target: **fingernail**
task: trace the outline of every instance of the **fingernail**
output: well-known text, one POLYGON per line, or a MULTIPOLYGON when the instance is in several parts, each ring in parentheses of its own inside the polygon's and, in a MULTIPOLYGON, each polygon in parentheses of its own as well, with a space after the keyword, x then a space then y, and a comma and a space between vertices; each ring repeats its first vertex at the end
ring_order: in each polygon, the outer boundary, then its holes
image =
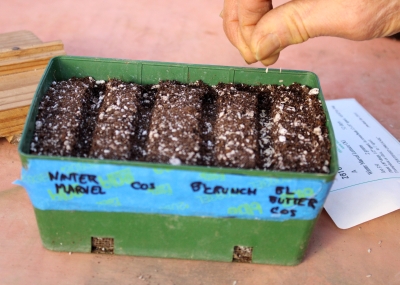
POLYGON ((253 63, 248 61, 249 60, 244 59, 247 65, 249 65, 253 63))
POLYGON ((277 50, 280 48, 280 43, 279 39, 277 35, 273 33, 269 34, 268 34, 259 41, 256 50, 256 54, 255 56, 258 61, 260 61, 270 56, 277 50))
POLYGON ((223 18, 223 10, 222 10, 219 15, 219 17, 223 18))

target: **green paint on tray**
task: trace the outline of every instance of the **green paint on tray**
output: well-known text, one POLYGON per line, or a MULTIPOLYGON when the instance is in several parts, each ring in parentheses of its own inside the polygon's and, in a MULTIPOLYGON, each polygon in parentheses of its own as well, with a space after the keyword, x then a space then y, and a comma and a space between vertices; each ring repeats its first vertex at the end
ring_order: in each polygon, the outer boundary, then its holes
POLYGON ((57 251, 74 252, 91 252, 91 243, 92 237, 114 238, 114 254, 125 255, 171 258, 192 259, 231 262, 235 246, 253 247, 252 263, 261 263, 285 265, 295 265, 301 262, 304 256, 309 238, 316 220, 292 220, 281 222, 236 219, 232 218, 211 218, 148 214, 103 212, 61 211, 46 211, 35 209, 36 216, 43 244, 48 249, 57 251))

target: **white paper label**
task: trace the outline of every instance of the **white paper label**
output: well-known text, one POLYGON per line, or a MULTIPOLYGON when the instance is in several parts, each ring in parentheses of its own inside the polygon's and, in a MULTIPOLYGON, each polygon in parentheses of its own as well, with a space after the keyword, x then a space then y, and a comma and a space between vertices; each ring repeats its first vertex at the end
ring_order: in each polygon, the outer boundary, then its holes
POLYGON ((390 212, 400 208, 400 143, 354 99, 327 100, 328 108, 335 134, 339 160, 339 171, 336 177, 325 205, 325 208, 337 225, 341 228, 347 228, 390 212))

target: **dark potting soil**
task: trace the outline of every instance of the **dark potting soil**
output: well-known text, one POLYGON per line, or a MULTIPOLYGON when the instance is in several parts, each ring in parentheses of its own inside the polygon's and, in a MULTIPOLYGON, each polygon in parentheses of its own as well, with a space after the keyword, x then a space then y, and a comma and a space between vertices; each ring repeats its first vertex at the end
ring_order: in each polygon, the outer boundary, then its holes
POLYGON ((104 159, 117 159, 126 160, 131 157, 132 149, 134 144, 135 130, 137 123, 138 114, 139 98, 142 94, 142 87, 133 83, 125 83, 119 80, 112 79, 106 83, 104 96, 102 94, 99 100, 99 109, 96 121, 97 122, 93 134, 93 139, 89 153, 89 157, 104 159))
POLYGON ((216 108, 216 118, 214 124, 215 150, 215 158, 217 166, 244 168, 255 168, 257 163, 258 151, 257 134, 257 107, 258 101, 257 94, 252 92, 239 90, 232 84, 218 84, 215 89, 217 93, 216 108))
POLYGON ((95 80, 89 77, 78 80, 73 78, 66 81, 57 82, 53 82, 41 102, 38 109, 38 113, 35 124, 35 131, 33 139, 31 143, 31 153, 60 156, 84 156, 91 143, 91 136, 93 125, 90 121, 96 111, 96 107, 92 109, 92 104, 96 105, 97 95, 94 99, 93 94, 95 88, 95 80))
POLYGON ((53 82, 40 104, 36 121, 36 127, 30 150, 33 154, 44 155, 90 157, 94 158, 143 161, 191 165, 322 173, 329 173, 330 151, 330 143, 326 126, 326 118, 318 96, 319 90, 295 83, 289 86, 277 85, 267 85, 251 86, 243 84, 227 84, 221 83, 215 86, 209 86, 200 81, 188 84, 184 84, 174 81, 161 81, 158 85, 144 86, 112 79, 107 82, 88 77, 82 79, 72 78, 66 81, 53 82))
POLYGON ((159 84, 151 119, 146 151, 147 155, 146 160, 152 162, 159 162, 175 164, 183 164, 196 165, 201 158, 200 150, 201 138, 201 110, 203 97, 207 93, 207 89, 201 84, 192 84, 186 85, 171 81, 166 81, 159 84))

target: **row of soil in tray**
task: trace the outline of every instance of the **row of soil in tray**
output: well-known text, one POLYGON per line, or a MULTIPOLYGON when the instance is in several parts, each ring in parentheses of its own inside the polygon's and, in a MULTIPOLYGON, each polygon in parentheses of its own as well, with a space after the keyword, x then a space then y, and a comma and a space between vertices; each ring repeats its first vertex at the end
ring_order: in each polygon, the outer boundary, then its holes
POLYGON ((162 81, 155 85, 145 86, 113 79, 106 81, 85 77, 53 82, 41 100, 35 123, 35 129, 30 148, 31 154, 58 156, 66 156, 168 163, 175 165, 181 164, 256 169, 287 170, 291 171, 329 173, 330 143, 326 126, 326 119, 317 90, 293 82, 290 86, 276 85, 251 86, 242 84, 221 84, 210 86, 200 81, 188 84, 184 84, 174 81, 162 81))

